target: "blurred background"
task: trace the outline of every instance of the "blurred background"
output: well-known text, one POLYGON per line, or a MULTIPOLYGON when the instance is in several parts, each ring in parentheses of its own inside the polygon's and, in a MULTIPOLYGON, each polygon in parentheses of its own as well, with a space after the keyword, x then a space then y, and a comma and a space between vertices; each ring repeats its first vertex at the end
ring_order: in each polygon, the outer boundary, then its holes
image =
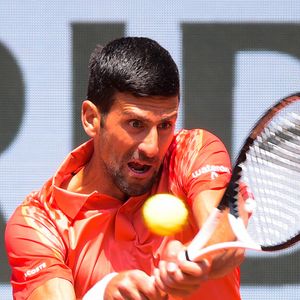
MULTIPOLYGON (((209 129, 223 140, 234 159, 250 128, 266 108, 287 95, 300 91, 300 1, 256 0, 197 0, 150 0, 108 0, 63 0, 44 1, 40 0, 0 0, 0 300, 12 300, 9 282, 10 272, 7 264, 3 238, 6 221, 16 207, 30 191, 38 189, 55 171, 68 152, 87 138, 81 130, 80 117, 80 103, 85 98, 87 78, 87 64, 90 53, 97 44, 104 44, 109 40, 123 36, 144 36, 152 38, 168 49, 179 67, 181 75, 181 113, 177 125, 178 129, 198 127, 209 129)), ((242 294, 244 300, 267 299, 300 299, 300 247, 296 245, 293 249, 272 255, 249 253, 242 269, 242 294)))

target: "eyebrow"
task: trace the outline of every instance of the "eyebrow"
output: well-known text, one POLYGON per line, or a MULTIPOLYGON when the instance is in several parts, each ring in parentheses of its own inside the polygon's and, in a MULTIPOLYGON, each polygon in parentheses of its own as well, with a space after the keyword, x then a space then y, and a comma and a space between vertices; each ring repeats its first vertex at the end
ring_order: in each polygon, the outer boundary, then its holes
MULTIPOLYGON (((123 114, 124 115, 129 116, 127 117, 132 117, 133 119, 136 118, 140 119, 144 121, 151 121, 146 117, 142 116, 135 113, 129 112, 124 111, 123 114)), ((178 116, 178 112, 177 111, 171 114, 166 117, 165 117, 160 120, 161 122, 170 121, 172 119, 176 118, 178 116)))

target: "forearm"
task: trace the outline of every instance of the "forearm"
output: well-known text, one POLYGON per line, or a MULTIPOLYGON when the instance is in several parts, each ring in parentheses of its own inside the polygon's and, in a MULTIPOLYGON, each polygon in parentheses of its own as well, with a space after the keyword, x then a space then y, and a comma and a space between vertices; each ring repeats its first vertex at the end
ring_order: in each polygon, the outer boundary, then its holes
MULTIPOLYGON (((241 264, 244 258, 244 250, 222 250, 218 250, 218 252, 211 253, 202 257, 208 259, 211 263, 211 269, 208 276, 210 279, 214 278, 218 278, 230 273, 233 269, 241 264)), ((194 201, 193 207, 193 211, 195 218, 200 230, 213 209, 217 207, 224 193, 224 189, 217 191, 206 191, 201 193, 194 201)), ((222 215, 213 234, 210 238, 206 244, 206 246, 223 242, 234 241, 236 238, 233 232, 229 223, 228 214, 228 210, 225 210, 222 215)))
POLYGON ((28 297, 28 300, 45 300, 43 299, 52 300, 66 300, 64 299, 72 300, 76 300, 76 297, 73 285, 67 280, 60 278, 54 278, 47 281, 42 285, 34 290, 32 294, 28 297))
MULTIPOLYGON (((215 207, 217 207, 226 189, 220 190, 208 190, 201 193, 194 199, 193 204, 193 214, 196 222, 200 230, 215 207)), ((228 211, 225 210, 222 215, 217 227, 214 232, 207 244, 208 245, 227 241, 231 241, 235 239, 235 237, 232 231, 227 217, 228 211)))

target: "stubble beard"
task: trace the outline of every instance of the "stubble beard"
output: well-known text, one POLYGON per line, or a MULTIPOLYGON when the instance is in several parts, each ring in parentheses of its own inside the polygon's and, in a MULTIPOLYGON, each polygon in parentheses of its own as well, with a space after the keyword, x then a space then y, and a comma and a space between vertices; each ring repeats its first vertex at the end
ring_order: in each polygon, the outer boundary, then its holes
MULTIPOLYGON (((137 196, 145 194, 150 191, 153 185, 157 182, 159 174, 159 170, 155 171, 150 179, 146 182, 142 184, 137 182, 135 183, 130 183, 128 179, 126 179, 126 169, 128 168, 127 163, 136 153, 129 153, 124 157, 123 161, 119 164, 113 161, 107 161, 103 160, 103 164, 106 170, 106 175, 104 176, 109 176, 116 187, 123 193, 127 196, 137 196)), ((103 123, 101 125, 102 130, 105 130, 105 115, 101 120, 103 123)), ((103 143, 105 143, 106 139, 105 135, 100 134, 100 138, 102 139, 103 143)))
POLYGON ((110 164, 106 164, 107 171, 116 187, 123 193, 128 196, 137 196, 145 194, 150 191, 154 184, 156 183, 158 175, 158 172, 155 172, 152 176, 148 181, 144 183, 140 183, 136 182, 134 183, 127 180, 125 175, 125 168, 128 167, 124 165, 119 168, 114 167, 110 164))

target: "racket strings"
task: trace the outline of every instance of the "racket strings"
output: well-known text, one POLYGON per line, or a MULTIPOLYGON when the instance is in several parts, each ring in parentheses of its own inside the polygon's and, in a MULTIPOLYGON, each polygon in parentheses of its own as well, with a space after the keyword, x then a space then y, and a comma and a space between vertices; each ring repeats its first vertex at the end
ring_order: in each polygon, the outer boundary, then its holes
POLYGON ((292 131, 291 123, 289 127, 285 126, 286 127, 279 126, 275 127, 273 125, 265 129, 255 142, 258 147, 263 150, 266 150, 265 154, 268 155, 276 160, 282 161, 292 166, 296 164, 300 166, 299 160, 300 156, 300 130, 296 133, 292 131))
POLYGON ((252 195, 253 193, 256 204, 248 225, 248 231, 252 239, 264 247, 271 248, 285 243, 288 239, 292 238, 299 233, 300 195, 299 185, 300 181, 300 117, 297 113, 286 114, 283 112, 266 127, 253 142, 246 154, 246 160, 240 166, 242 170, 240 181, 246 184, 252 195))

